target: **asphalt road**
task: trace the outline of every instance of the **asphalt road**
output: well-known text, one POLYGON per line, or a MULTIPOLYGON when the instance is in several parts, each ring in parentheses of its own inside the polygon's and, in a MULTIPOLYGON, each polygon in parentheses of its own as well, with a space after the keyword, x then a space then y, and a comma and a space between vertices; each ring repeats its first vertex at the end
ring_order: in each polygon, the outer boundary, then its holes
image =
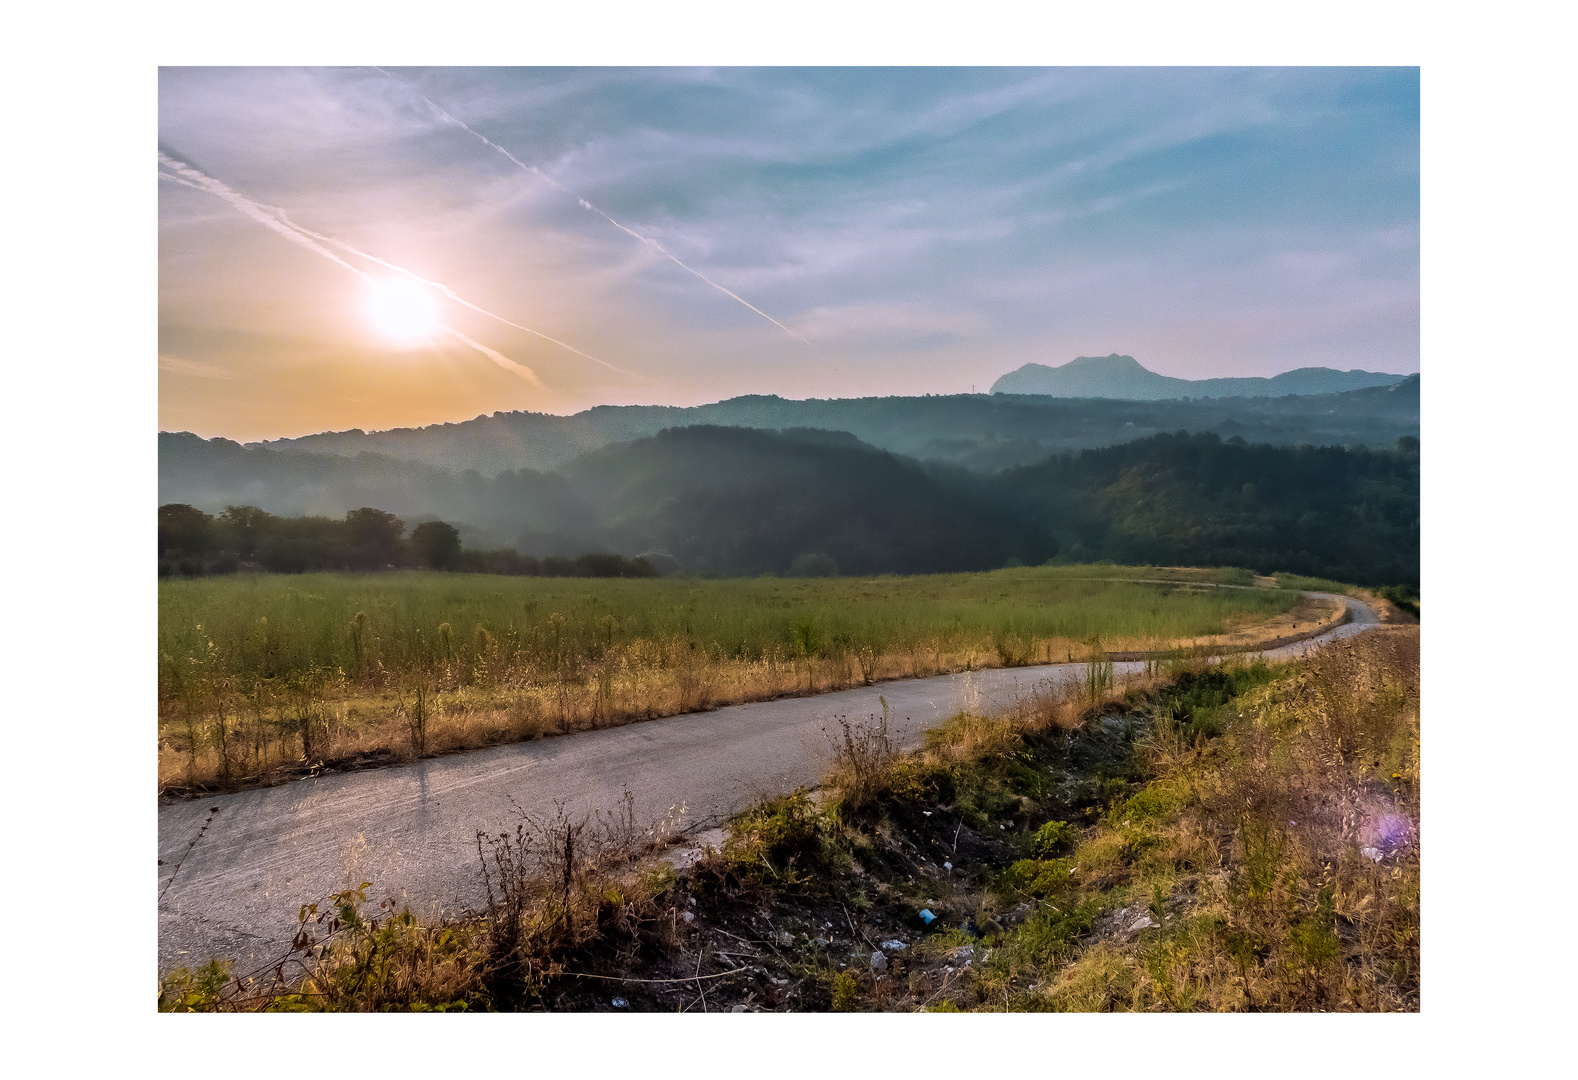
MULTIPOLYGON (((241 973, 280 954, 296 929, 298 908, 346 885, 370 880, 369 898, 393 897, 419 915, 452 913, 480 903, 475 833, 513 829, 519 811, 551 816, 560 802, 573 815, 617 808, 629 790, 643 824, 669 816, 671 808, 686 807, 680 827, 697 828, 719 824, 763 795, 787 792, 820 780, 831 757, 823 726, 839 714, 857 723, 882 712, 879 696, 887 698, 895 743, 907 749, 919 746, 923 730, 958 711, 972 685, 986 711, 1006 707, 1043 680, 1084 679, 1084 664, 1058 664, 898 681, 812 697, 754 703, 369 771, 335 775, 269 788, 159 806, 159 971, 228 956, 241 973)), ((1313 639, 1266 652, 1269 658, 1286 658, 1378 623, 1375 612, 1352 598, 1330 596, 1349 605, 1351 620, 1313 639)), ((1139 671, 1141 663, 1119 663, 1117 671, 1139 671)))

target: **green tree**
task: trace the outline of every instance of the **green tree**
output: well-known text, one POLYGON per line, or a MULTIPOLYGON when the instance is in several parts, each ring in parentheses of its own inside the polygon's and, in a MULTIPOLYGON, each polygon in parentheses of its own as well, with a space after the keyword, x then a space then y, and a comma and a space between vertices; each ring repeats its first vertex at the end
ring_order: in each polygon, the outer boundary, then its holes
POLYGON ((209 550, 212 540, 211 530, 212 518, 207 514, 187 504, 167 504, 158 508, 158 543, 160 555, 200 555, 209 550))
POLYGON ((458 531, 452 526, 442 521, 429 521, 416 526, 411 535, 410 542, 417 559, 423 564, 433 569, 454 569, 460 561, 461 545, 458 531))
POLYGON ((274 530, 279 519, 256 507, 228 505, 215 521, 216 530, 223 544, 234 551, 244 560, 252 561, 256 559, 258 545, 265 535, 274 530))
POLYGON ((351 561, 360 568, 373 569, 403 561, 405 523, 394 514, 368 507, 363 507, 346 514, 345 523, 352 552, 351 561))

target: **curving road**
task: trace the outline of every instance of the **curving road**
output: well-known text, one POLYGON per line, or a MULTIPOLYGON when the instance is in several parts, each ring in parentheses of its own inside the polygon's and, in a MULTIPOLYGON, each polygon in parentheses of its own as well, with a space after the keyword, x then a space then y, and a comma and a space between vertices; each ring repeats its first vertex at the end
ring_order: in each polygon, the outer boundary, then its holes
MULTIPOLYGON (((718 824, 765 794, 783 793, 819 780, 830 758, 822 726, 836 714, 859 720, 881 712, 879 694, 889 702, 896 745, 916 748, 925 729, 960 709, 964 693, 979 693, 983 707, 1004 707, 1043 680, 1083 679, 1085 666, 1077 663, 982 671, 901 681, 810 697, 752 703, 535 742, 509 745, 382 770, 342 774, 159 807, 159 971, 202 963, 216 955, 235 959, 240 973, 279 955, 296 928, 297 909, 351 882, 372 881, 371 897, 393 896, 421 914, 452 913, 480 902, 474 833, 512 828, 517 808, 550 816, 560 801, 574 815, 618 806, 627 788, 634 796, 638 815, 649 822, 667 816, 670 807, 687 806, 682 828, 718 824)), ((1347 605, 1349 620, 1317 637, 1265 652, 1268 658, 1285 659, 1379 623, 1371 608, 1352 598, 1309 592, 1347 605)), ((1115 663, 1118 672, 1138 672, 1142 662, 1115 663)))

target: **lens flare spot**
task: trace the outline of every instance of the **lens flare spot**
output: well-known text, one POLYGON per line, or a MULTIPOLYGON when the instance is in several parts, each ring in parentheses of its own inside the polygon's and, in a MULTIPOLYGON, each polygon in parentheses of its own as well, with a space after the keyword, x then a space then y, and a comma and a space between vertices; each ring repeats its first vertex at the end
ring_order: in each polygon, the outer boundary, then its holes
POLYGON ((376 329, 387 338, 400 345, 413 345, 435 337, 440 329, 437 305, 431 291, 425 286, 408 278, 396 277, 370 282, 366 300, 366 313, 376 329))

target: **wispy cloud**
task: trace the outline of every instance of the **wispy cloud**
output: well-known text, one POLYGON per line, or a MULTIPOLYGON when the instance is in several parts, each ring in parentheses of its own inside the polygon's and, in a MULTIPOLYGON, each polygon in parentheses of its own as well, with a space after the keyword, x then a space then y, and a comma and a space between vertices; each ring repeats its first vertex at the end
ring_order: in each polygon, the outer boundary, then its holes
MULTIPOLYGON (((987 382, 1025 361, 1062 362, 1078 354, 1127 352, 1172 375, 1263 375, 1310 364, 1418 369, 1418 74, 1416 69, 602 68, 161 69, 160 139, 169 156, 236 186, 222 190, 161 165, 161 317, 166 351, 209 360, 241 375, 310 355, 335 391, 387 401, 386 417, 460 419, 502 407, 538 407, 537 386, 457 338, 441 343, 469 359, 461 368, 412 351, 399 363, 366 363, 335 274, 410 275, 472 340, 530 364, 568 409, 615 402, 694 403, 753 391, 815 396, 956 391, 987 382), (279 346, 205 345, 218 327, 289 338, 279 346), (270 250, 277 238, 316 255, 306 269, 270 250), (250 225, 218 225, 209 207, 250 225)), ((170 373, 168 394, 211 403, 243 384, 170 373)), ((346 427, 377 422, 347 411, 346 427)))
POLYGON ((174 374, 197 378, 219 380, 230 380, 236 377, 233 373, 217 366, 190 360, 161 352, 158 357, 158 369, 174 374))
MULTIPOLYGON (((479 132, 416 90, 406 87, 445 121, 462 129, 527 173, 535 176, 574 199, 584 209, 599 216, 616 228, 640 242, 649 246, 714 289, 734 300, 803 343, 810 344, 805 338, 726 287, 681 260, 654 238, 644 235, 622 223, 583 197, 576 194, 538 167, 524 163, 508 150, 479 132)), ((378 70, 396 82, 401 81, 379 67, 378 70)))

